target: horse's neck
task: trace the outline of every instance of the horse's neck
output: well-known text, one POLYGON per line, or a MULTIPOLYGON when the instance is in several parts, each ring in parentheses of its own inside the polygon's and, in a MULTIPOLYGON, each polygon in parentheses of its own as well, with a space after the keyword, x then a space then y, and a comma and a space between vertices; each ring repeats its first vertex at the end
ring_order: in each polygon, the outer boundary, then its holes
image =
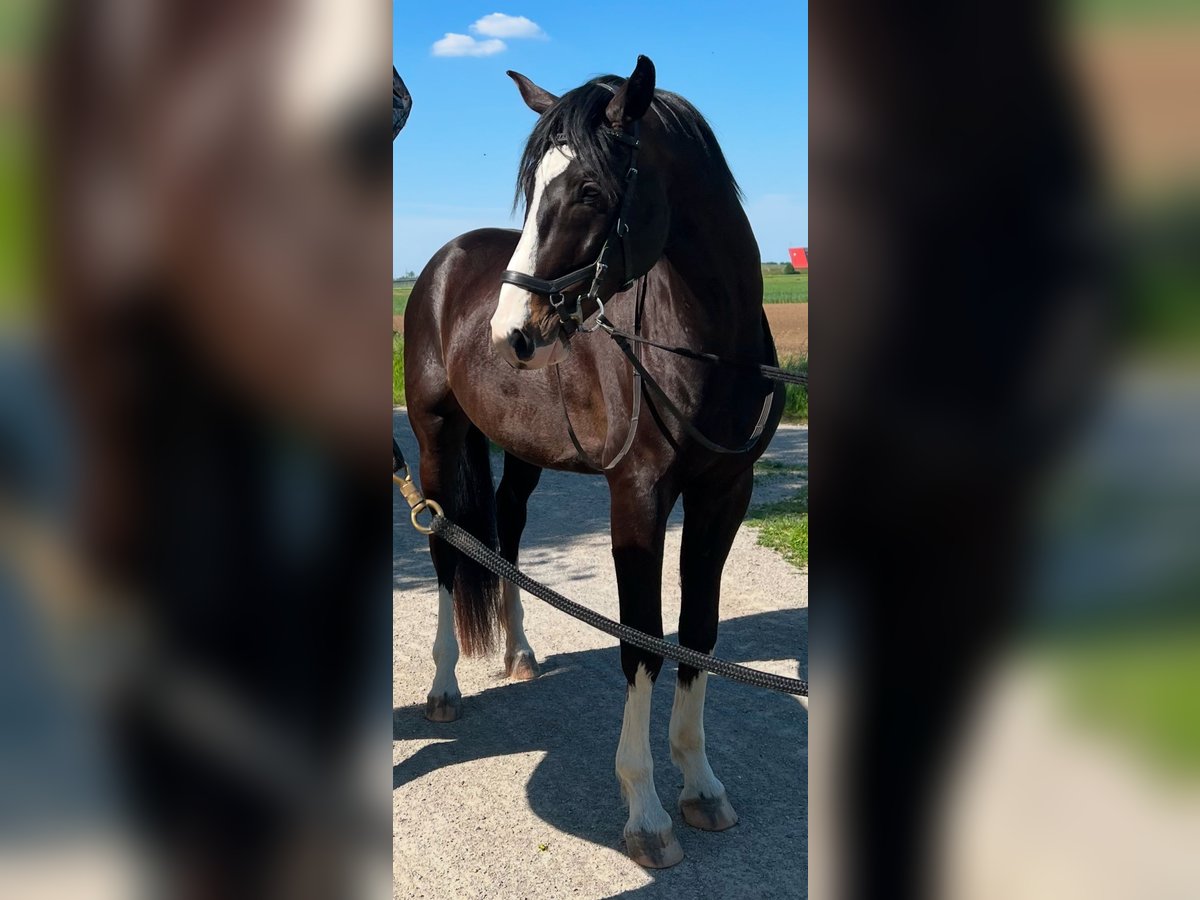
POLYGON ((757 328, 761 317, 762 279, 758 247, 744 212, 732 190, 725 190, 698 200, 693 196, 686 205, 672 204, 672 227, 663 253, 687 288, 689 304, 718 318, 729 328, 743 323, 757 328))

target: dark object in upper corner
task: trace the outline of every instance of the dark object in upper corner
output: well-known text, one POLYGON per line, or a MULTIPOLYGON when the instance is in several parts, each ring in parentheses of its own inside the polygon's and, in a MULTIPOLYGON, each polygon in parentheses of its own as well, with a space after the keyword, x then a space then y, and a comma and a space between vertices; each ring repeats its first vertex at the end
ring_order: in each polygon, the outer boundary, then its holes
POLYGON ((412 99, 403 81, 393 66, 392 125, 392 135, 393 141, 406 124, 412 104, 412 99))

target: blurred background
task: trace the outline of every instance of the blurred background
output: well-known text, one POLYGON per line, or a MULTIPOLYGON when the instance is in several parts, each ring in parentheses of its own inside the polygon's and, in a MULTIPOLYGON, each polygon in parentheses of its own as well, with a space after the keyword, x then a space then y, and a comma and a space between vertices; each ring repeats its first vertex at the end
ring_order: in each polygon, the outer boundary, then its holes
POLYGON ((1081 0, 1056 6, 977 4, 931 16, 870 3, 814 4, 811 23, 814 292, 829 301, 811 312, 813 404, 811 896, 1112 898, 1200 896, 1195 850, 1200 834, 1200 111, 1200 6, 1194 3, 1081 0))
MULTIPOLYGON (((382 325, 389 268, 386 10, 374 3, 7 2, 0 13, 0 810, 0 896, 316 896, 388 889, 388 494, 383 469, 388 346, 382 325)), ((811 5, 811 222, 822 301, 809 322, 817 400, 813 422, 811 892, 813 896, 1192 897, 1200 893, 1194 849, 1200 836, 1200 304, 1200 11, 1193 2, 1082 0, 1069 6, 948 5, 937 18, 866 2, 811 5)))
MULTIPOLYGON (((1063 62, 1077 94, 1098 172, 1116 288, 1115 341, 1097 405, 1039 499, 1036 532, 1039 543, 1030 560, 1030 607, 1013 646, 986 680, 979 711, 966 721, 964 751, 953 772, 943 832, 947 897, 1179 897, 1200 895, 1200 872, 1194 850, 1200 840, 1200 107, 1200 4, 1087 2, 1067 8, 1063 28, 1063 62)), ((1020 281, 1020 259, 1013 259, 1014 282, 1020 281)))
POLYGON ((142 0, 13 0, 0 11, 0 745, 0 895, 8 897, 274 897, 387 896, 390 886, 390 504, 385 451, 390 418, 386 295, 390 271, 389 9, 374 2, 189 3, 142 0))

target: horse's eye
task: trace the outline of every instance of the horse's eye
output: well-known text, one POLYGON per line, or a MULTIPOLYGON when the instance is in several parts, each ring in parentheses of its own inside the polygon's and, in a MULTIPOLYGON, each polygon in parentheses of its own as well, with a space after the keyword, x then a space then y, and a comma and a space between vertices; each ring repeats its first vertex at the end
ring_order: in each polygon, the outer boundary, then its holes
POLYGON ((600 200, 602 193, 598 185, 591 183, 585 183, 580 189, 579 194, 579 198, 581 202, 589 204, 595 204, 600 200))

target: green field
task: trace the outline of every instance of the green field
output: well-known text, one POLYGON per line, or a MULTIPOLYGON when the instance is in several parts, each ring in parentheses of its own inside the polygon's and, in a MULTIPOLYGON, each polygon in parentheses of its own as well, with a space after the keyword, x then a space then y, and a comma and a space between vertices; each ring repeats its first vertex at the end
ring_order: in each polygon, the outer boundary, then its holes
POLYGON ((764 274, 764 290, 763 303, 808 303, 809 274, 806 272, 789 275, 785 274, 764 274))
POLYGON ((412 284, 402 285, 393 284, 393 316, 403 315, 412 288, 412 284))
MULTIPOLYGON (((764 274, 764 292, 763 303, 808 303, 808 273, 788 275, 779 273, 764 274)), ((411 284, 401 285, 393 284, 393 316, 402 315, 412 288, 411 284)))

